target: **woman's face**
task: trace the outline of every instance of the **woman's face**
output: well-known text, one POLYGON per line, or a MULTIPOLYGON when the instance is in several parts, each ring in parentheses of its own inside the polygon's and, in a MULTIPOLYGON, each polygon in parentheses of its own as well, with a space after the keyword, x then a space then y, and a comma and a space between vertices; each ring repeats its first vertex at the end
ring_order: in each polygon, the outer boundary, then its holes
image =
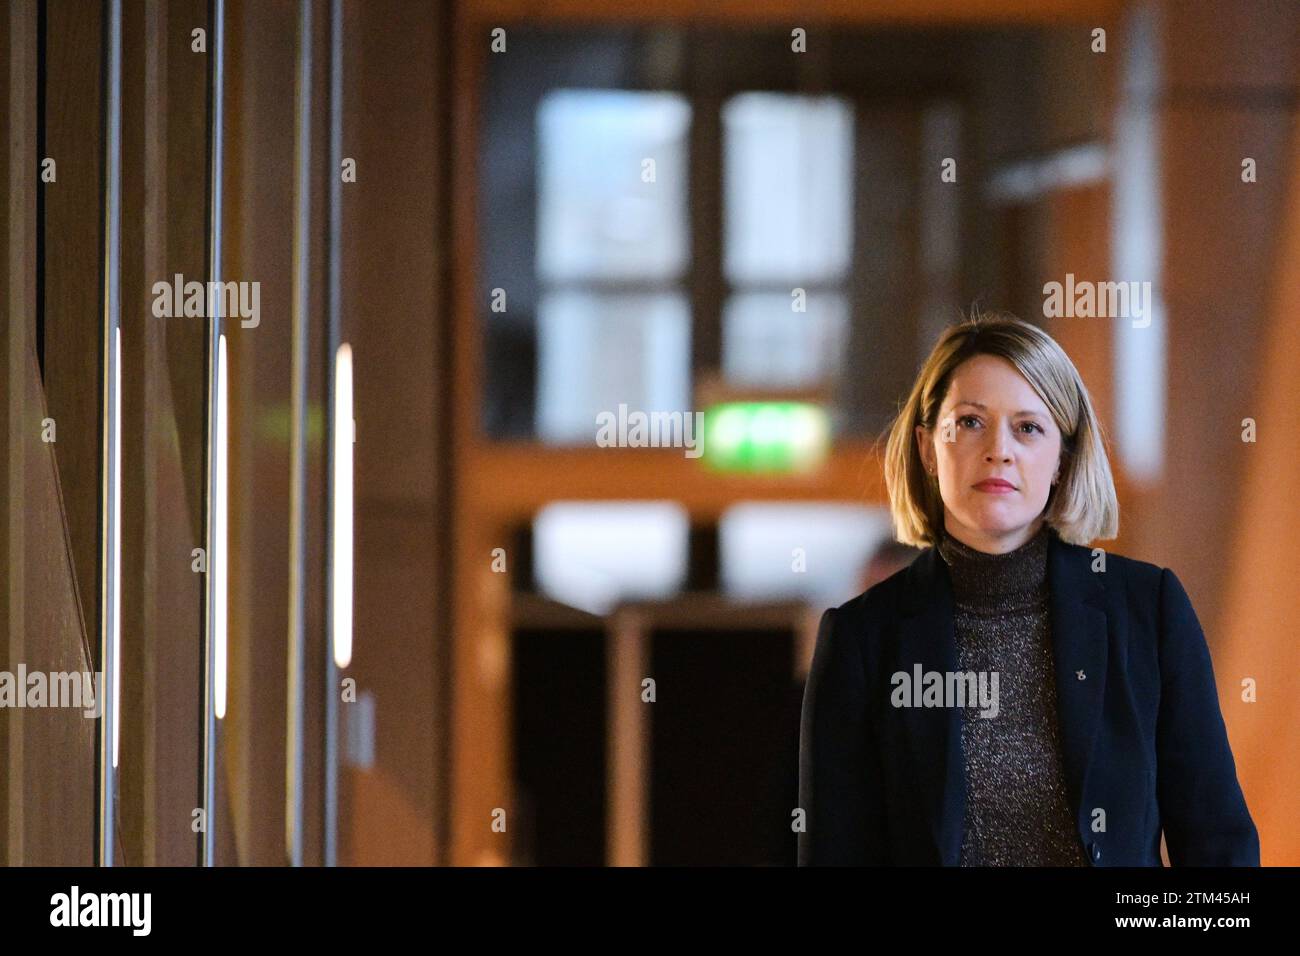
POLYGON ((976 355, 955 368, 933 432, 918 425, 916 433, 922 459, 931 475, 937 473, 947 532, 970 547, 990 553, 1005 553, 1027 542, 1041 528, 1041 517, 1060 463, 1061 435, 1044 403, 1026 379, 1007 360, 991 355, 976 355))

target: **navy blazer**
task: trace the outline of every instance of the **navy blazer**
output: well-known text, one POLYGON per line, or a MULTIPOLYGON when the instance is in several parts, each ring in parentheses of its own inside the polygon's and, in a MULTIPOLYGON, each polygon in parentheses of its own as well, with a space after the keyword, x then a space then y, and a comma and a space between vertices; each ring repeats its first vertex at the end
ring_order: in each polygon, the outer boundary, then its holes
MULTIPOLYGON (((1191 603, 1173 571, 1107 552, 1104 571, 1092 571, 1092 550, 1064 542, 1049 528, 1047 574, 1063 769, 1078 838, 1094 866, 1161 866, 1161 829, 1172 865, 1259 866, 1259 837, 1239 785, 1218 701, 1208 648, 1191 603)), ((964 825, 965 784, 959 707, 893 707, 890 676, 898 671, 958 671, 953 592, 946 561, 930 546, 904 569, 823 616, 805 689, 800 722, 799 803, 806 813, 804 831, 798 834, 798 864, 958 865, 964 825)))

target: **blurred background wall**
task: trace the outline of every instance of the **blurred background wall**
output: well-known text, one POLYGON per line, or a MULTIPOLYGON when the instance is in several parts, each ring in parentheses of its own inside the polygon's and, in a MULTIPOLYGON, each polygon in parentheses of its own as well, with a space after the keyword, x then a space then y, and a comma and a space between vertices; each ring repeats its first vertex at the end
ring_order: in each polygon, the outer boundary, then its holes
POLYGON ((693 2, 305 0, 13 0, 0 14, 1 302, 0 671, 117 671, 120 691, 104 720, 65 708, 0 708, 0 855, 9 864, 793 864, 798 714, 817 616, 907 563, 916 552, 891 545, 878 441, 936 335, 973 306, 1010 310, 1053 333, 1080 368, 1103 417, 1121 501, 1121 537, 1096 545, 1175 569, 1191 596, 1213 652, 1222 707, 1267 864, 1299 863, 1300 655, 1289 631, 1299 600, 1287 554, 1299 527, 1294 311, 1300 307, 1300 142, 1296 138, 1300 11, 1292 2, 917 0, 693 2), (1049 315, 1045 283, 1150 282, 1152 310, 1143 318, 1049 315), (706 448, 609 446, 597 425, 638 412, 704 413, 706 448), (157 284, 177 277, 257 288, 259 315, 159 315, 157 284))

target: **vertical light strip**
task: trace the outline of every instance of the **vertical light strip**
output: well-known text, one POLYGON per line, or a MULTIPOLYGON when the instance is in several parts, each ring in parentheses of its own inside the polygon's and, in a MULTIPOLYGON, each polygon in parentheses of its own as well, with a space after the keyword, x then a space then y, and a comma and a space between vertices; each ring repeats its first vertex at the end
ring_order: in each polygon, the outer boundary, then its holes
POLYGON ((104 517, 101 553, 101 603, 100 644, 102 715, 100 724, 99 865, 113 866, 115 852, 116 786, 118 701, 117 692, 119 640, 120 498, 120 412, 119 325, 120 321, 121 83, 121 0, 110 0, 106 10, 105 222, 103 264, 104 287, 102 352, 105 363, 103 405, 104 427, 101 462, 103 476, 101 505, 104 517))
POLYGON ((216 720, 223 719, 226 712, 227 694, 228 598, 228 577, 229 557, 228 538, 229 490, 228 477, 229 447, 229 372, 226 337, 223 333, 218 339, 216 422, 215 441, 213 452, 216 461, 215 474, 215 520, 213 548, 209 567, 212 579, 214 618, 213 639, 214 659, 213 677, 214 681, 213 701, 216 720))
POLYGON ((1112 279, 1123 282, 1150 281, 1152 293, 1146 327, 1136 327, 1129 318, 1114 319, 1115 355, 1116 429, 1119 454, 1129 476, 1145 483, 1158 480, 1164 468, 1166 397, 1166 334, 1164 317, 1162 267, 1164 226, 1161 197, 1159 92, 1163 86, 1159 12, 1154 4, 1137 4, 1128 12, 1121 66, 1121 97, 1115 124, 1115 153, 1112 209, 1114 218, 1112 279))
POLYGON ((115 439, 113 443, 113 499, 114 531, 112 544, 113 566, 113 678, 112 682, 113 700, 113 756, 112 760, 114 771, 118 767, 120 746, 121 656, 121 562, 122 540, 121 530, 122 434, 122 392, 121 388, 122 374, 121 329, 119 323, 114 329, 114 429, 115 439))
POLYGON ((348 343, 339 346, 336 363, 335 442, 332 575, 333 591, 333 628, 334 662, 340 670, 349 666, 352 654, 353 569, 353 378, 352 351, 348 343))
MULTIPOLYGON (((215 866, 217 719, 225 710, 224 666, 227 616, 224 578, 228 560, 224 530, 227 524, 228 500, 217 498, 218 469, 227 454, 228 432, 223 432, 218 442, 219 404, 228 416, 228 394, 220 399, 220 376, 227 376, 224 343, 218 310, 209 308, 208 327, 208 453, 206 483, 207 518, 206 539, 208 557, 206 627, 203 652, 204 718, 202 803, 204 823, 201 858, 202 866, 215 866), (217 695, 217 651, 221 651, 223 685, 217 695), (217 567, 221 568, 221 594, 217 587, 217 567), (218 545, 218 529, 222 529, 218 545)), ((224 0, 211 0, 209 217, 209 281, 218 282, 222 274, 223 150, 224 98, 224 0)))
POLYGON ((310 178, 312 6, 310 0, 301 0, 296 89, 297 130, 295 138, 296 164, 294 181, 295 221, 293 236, 294 270, 292 288, 291 345, 290 536, 289 559, 286 773, 286 849, 290 866, 303 865, 303 774, 305 691, 304 674, 306 537, 305 516, 307 433, 308 296, 310 233, 310 178))
MULTIPOLYGON (((328 399, 333 412, 328 431, 332 465, 327 492, 334 503, 326 537, 333 557, 339 553, 340 452, 346 446, 348 483, 347 498, 348 541, 347 546, 346 615, 337 609, 339 588, 345 587, 337 558, 332 558, 327 581, 327 634, 332 636, 325 649, 325 699, 324 758, 325 762, 324 865, 337 866, 339 720, 338 669, 348 663, 338 663, 339 627, 346 626, 349 661, 351 650, 352 519, 351 474, 352 469, 351 420, 351 357, 349 348, 347 403, 341 402, 339 391, 341 355, 337 357, 328 399), (348 424, 346 444, 340 442, 340 421, 348 424)), ((328 339, 330 355, 337 355, 341 333, 341 207, 343 23, 342 0, 332 0, 330 15, 330 120, 328 174, 329 189, 328 270, 328 339)))

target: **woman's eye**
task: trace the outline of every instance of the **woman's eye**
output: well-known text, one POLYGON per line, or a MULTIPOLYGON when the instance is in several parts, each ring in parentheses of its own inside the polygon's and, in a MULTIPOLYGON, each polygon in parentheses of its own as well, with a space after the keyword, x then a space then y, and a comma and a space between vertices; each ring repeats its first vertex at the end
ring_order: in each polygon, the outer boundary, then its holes
POLYGON ((978 419, 974 416, 970 415, 965 415, 967 416, 962 416, 958 419, 958 423, 964 427, 968 427, 965 423, 969 421, 978 423, 978 419))
POLYGON ((1031 430, 1035 430, 1042 434, 1043 430, 1037 423, 1031 422, 1023 422, 1022 425, 1028 426, 1031 430))

